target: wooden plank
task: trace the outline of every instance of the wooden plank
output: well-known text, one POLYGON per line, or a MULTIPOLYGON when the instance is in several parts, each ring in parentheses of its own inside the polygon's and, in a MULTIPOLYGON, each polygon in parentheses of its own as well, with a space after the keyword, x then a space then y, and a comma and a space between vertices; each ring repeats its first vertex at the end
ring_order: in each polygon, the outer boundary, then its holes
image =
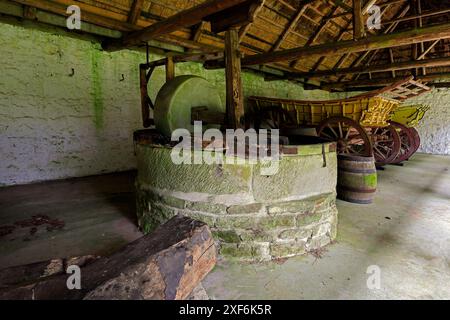
POLYGON ((165 68, 166 72, 166 82, 173 80, 175 77, 175 64, 172 56, 168 56, 166 60, 165 68))
POLYGON ((365 36, 365 27, 363 19, 362 6, 362 0, 353 0, 353 37, 355 40, 359 40, 365 36))
POLYGON ((356 52, 408 45, 422 41, 431 41, 439 39, 445 39, 450 38, 450 23, 447 23, 438 25, 383 35, 375 36, 356 41, 351 40, 308 47, 302 47, 279 51, 260 54, 245 57, 242 61, 242 65, 254 65, 284 61, 288 61, 304 57, 316 57, 334 55, 342 55, 346 53, 356 52))
POLYGON ((260 3, 254 6, 253 7, 250 13, 250 14, 252 17, 252 23, 250 23, 246 25, 241 27, 239 31, 239 41, 242 42, 242 41, 246 35, 254 21, 255 21, 257 17, 263 8, 266 2, 266 0, 261 0, 260 3))
POLYGON ((336 76, 359 73, 389 72, 397 70, 404 70, 413 68, 428 67, 441 67, 450 66, 450 57, 443 58, 436 58, 424 60, 412 60, 403 62, 399 62, 395 64, 391 63, 380 65, 365 66, 345 68, 332 70, 327 70, 311 72, 297 73, 293 73, 289 76, 294 76, 300 78, 315 78, 329 76, 336 76))
POLYGON ((142 7, 144 2, 144 0, 134 0, 132 5, 128 19, 128 23, 135 24, 138 20, 140 16, 142 11, 142 7))
POLYGON ((300 4, 299 8, 291 20, 283 31, 278 39, 271 49, 270 51, 274 51, 278 50, 283 42, 287 37, 291 31, 295 29, 300 19, 306 11, 311 1, 309 1, 303 0, 300 4))
POLYGON ((417 59, 417 60, 421 60, 425 58, 428 53, 440 42, 440 39, 433 41, 430 45, 417 59))
POLYGON ((162 21, 153 24, 148 27, 125 36, 121 41, 122 47, 127 47, 137 45, 141 43, 172 32, 184 27, 191 27, 199 23, 207 17, 245 2, 248 0, 229 0, 225 1, 221 0, 209 0, 199 5, 187 10, 178 13, 162 21))
MULTIPOLYGON (((330 20, 328 18, 333 15, 335 14, 335 13, 339 8, 340 7, 336 6, 331 9, 331 10, 327 15, 326 17, 322 18, 321 22, 319 26, 312 36, 309 38, 304 47, 308 47, 315 43, 324 30, 327 24, 330 20)), ((296 60, 291 63, 291 67, 296 68, 298 63, 300 62, 300 60, 296 60)))
POLYGON ((152 233, 137 240, 111 256, 100 258, 80 268, 81 272, 81 290, 69 290, 66 285, 69 275, 65 274, 36 279, 34 282, 20 283, 0 289, 0 300, 47 300, 51 299, 68 300, 88 299, 127 300, 178 300, 186 299, 193 290, 215 265, 217 257, 213 238, 207 225, 186 217, 176 216, 158 228, 152 233))
MULTIPOLYGON (((397 80, 390 77, 385 78, 381 78, 369 80, 363 80, 339 82, 329 83, 322 83, 321 88, 325 90, 338 89, 354 88, 367 87, 377 86, 378 87, 383 87, 393 83, 393 82, 397 80)), ((450 72, 445 72, 443 73, 428 74, 424 76, 419 76, 414 80, 424 82, 429 82, 440 79, 446 79, 450 78, 450 72)))
POLYGON ((244 110, 242 86, 241 73, 241 58, 239 48, 239 38, 238 29, 234 28, 229 30, 226 32, 225 47, 226 73, 226 108, 228 127, 235 129, 244 127, 244 110))

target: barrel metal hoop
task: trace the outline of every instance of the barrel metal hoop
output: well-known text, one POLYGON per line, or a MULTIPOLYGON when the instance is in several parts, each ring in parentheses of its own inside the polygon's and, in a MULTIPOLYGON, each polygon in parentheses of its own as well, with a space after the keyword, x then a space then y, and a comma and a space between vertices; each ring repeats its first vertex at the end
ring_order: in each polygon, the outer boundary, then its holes
POLYGON ((378 190, 376 189, 359 189, 345 186, 339 185, 336 187, 340 190, 353 192, 358 193, 374 193, 378 190))
POLYGON ((350 169, 339 166, 338 165, 338 170, 345 172, 352 173, 360 173, 369 174, 373 174, 377 173, 376 169, 350 169))

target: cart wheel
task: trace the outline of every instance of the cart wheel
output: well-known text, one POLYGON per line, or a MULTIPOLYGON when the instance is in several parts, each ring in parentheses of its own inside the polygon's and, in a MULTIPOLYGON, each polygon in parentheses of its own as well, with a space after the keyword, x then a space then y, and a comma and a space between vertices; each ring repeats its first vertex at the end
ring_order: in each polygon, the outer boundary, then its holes
POLYGON ((289 127, 295 125, 294 121, 289 113, 285 110, 278 107, 273 107, 269 108, 265 108, 261 115, 257 116, 261 119, 260 124, 260 128, 265 129, 281 129, 285 127, 289 127))
POLYGON ((415 154, 420 147, 421 143, 421 141, 420 136, 418 132, 415 128, 411 127, 409 129, 413 137, 414 141, 414 148, 410 156, 410 157, 415 154))
POLYGON ((391 164, 395 160, 399 153, 401 148, 401 141, 400 136, 394 126, 391 125, 387 127, 377 128, 373 128, 371 132, 372 144, 373 142, 374 155, 377 165, 382 166, 380 165, 391 164))
POLYGON ((402 124, 395 122, 391 122, 391 125, 394 126, 399 134, 401 141, 401 146, 400 151, 396 158, 391 162, 393 163, 400 163, 410 158, 415 151, 415 146, 414 137, 412 133, 409 128, 402 124))
POLYGON ((337 151, 341 154, 347 154, 371 157, 373 153, 371 141, 367 133, 363 127, 353 120, 345 117, 332 117, 334 118, 329 118, 321 122, 317 129, 318 136, 329 141, 337 141, 337 151))

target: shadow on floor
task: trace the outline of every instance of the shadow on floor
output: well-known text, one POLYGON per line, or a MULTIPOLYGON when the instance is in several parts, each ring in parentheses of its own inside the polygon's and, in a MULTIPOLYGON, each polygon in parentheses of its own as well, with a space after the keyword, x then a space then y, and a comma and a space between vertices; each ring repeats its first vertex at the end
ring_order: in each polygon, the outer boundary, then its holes
POLYGON ((9 187, 0 189, 0 269, 6 267, 56 258, 60 258, 91 254, 100 255, 110 254, 126 244, 142 236, 137 227, 134 188, 135 171, 128 172, 48 182, 30 185, 9 187))

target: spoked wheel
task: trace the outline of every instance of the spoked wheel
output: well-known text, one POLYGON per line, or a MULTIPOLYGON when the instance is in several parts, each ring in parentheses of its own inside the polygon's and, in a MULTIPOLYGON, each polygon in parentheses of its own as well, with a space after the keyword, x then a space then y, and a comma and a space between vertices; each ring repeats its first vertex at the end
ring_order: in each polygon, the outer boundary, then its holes
POLYGON ((363 127, 351 119, 344 117, 335 117, 324 120, 318 127, 317 132, 319 137, 329 141, 337 141, 337 152, 340 154, 348 154, 368 157, 373 156, 373 153, 371 141, 367 133, 363 127))
POLYGON ((421 143, 420 135, 416 129, 411 127, 409 129, 413 137, 414 141, 414 148, 410 156, 410 157, 415 154, 420 147, 421 143))
POLYGON ((257 116, 261 118, 259 126, 262 129, 280 129, 284 127, 288 127, 296 125, 294 121, 289 113, 283 109, 276 107, 271 108, 266 108, 262 114, 257 116))
POLYGON ((415 151, 415 146, 414 137, 412 133, 409 128, 402 124, 395 122, 391 122, 391 126, 395 127, 400 137, 401 142, 401 146, 399 154, 397 156, 391 163, 400 163, 410 158, 415 151))
POLYGON ((381 128, 373 128, 371 132, 372 144, 373 142, 374 155, 377 165, 383 165, 393 163, 394 159, 398 156, 401 148, 401 140, 399 135, 395 127, 391 125, 390 126, 381 128))

